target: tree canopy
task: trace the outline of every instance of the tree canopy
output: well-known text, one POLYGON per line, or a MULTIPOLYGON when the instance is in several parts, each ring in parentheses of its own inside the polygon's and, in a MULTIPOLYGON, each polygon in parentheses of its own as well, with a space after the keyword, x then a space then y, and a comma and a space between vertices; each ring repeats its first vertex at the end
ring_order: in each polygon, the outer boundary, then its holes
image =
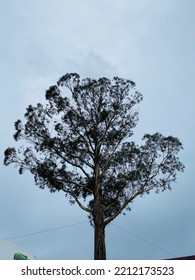
POLYGON ((101 78, 97 80, 88 78, 82 80, 77 73, 70 73, 61 77, 58 82, 47 90, 45 95, 46 101, 44 105, 39 103, 35 106, 29 105, 24 116, 26 121, 16 120, 15 125, 15 132, 14 137, 15 141, 25 140, 25 144, 19 148, 8 148, 5 152, 4 165, 13 163, 18 166, 20 175, 28 169, 33 175, 36 185, 42 189, 47 188, 52 192, 61 191, 65 193, 71 204, 77 203, 83 210, 87 211, 92 225, 96 226, 98 220, 104 227, 124 211, 130 209, 130 203, 138 196, 148 193, 153 189, 158 192, 171 188, 171 183, 176 181, 176 175, 178 171, 183 171, 184 167, 177 154, 182 148, 182 144, 177 137, 165 136, 159 133, 143 135, 143 145, 137 145, 130 140, 138 120, 138 112, 135 107, 143 100, 142 94, 136 90, 136 86, 133 81, 116 77, 111 80, 106 78, 101 78), (101 218, 97 215, 97 212, 101 214, 101 218))

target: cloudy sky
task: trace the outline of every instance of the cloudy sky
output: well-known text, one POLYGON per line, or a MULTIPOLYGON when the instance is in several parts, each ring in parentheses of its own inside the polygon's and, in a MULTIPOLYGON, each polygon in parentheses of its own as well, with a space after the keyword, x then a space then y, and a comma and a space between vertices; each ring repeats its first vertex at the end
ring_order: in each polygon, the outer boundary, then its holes
POLYGON ((195 254, 195 189, 194 180, 195 166, 194 162, 195 154, 194 142, 195 96, 194 70, 195 52, 195 2, 191 0, 84 0, 44 0, 40 1, 24 0, 0 0, 0 80, 1 88, 0 117, 1 121, 0 128, 0 238, 6 239, 32 252, 39 259, 93 259, 93 231, 88 222, 87 215, 75 206, 70 206, 62 193, 51 194, 46 190, 41 190, 36 187, 30 174, 18 175, 16 168, 3 166, 3 153, 7 147, 16 145, 12 136, 14 132, 13 124, 18 118, 22 118, 28 105, 44 101, 44 91, 57 81, 59 77, 68 72, 78 72, 83 78, 88 77, 97 78, 103 76, 110 78, 116 75, 136 81, 137 89, 143 93, 144 99, 139 107, 140 119, 135 131, 135 138, 139 142, 144 133, 160 132, 165 135, 172 135, 178 137, 184 145, 184 150, 179 154, 186 167, 185 172, 178 175, 177 183, 173 185, 172 191, 142 197, 135 200, 132 206, 132 211, 125 216, 120 216, 106 230, 107 259, 161 259, 195 254), (31 235, 15 238, 27 234, 31 235))

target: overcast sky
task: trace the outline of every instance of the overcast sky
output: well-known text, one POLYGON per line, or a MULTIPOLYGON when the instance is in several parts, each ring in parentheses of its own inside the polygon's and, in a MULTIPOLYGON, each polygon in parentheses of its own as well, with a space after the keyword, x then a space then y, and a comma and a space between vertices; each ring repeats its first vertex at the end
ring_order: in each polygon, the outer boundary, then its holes
POLYGON ((62 193, 51 194, 46 190, 41 190, 36 187, 30 174, 19 175, 15 166, 3 167, 3 153, 7 147, 16 145, 12 136, 14 132, 13 124, 18 118, 22 118, 28 105, 44 101, 44 91, 57 81, 59 77, 68 72, 78 72, 83 78, 88 77, 98 78, 104 76, 111 78, 117 75, 123 78, 128 78, 136 82, 137 88, 145 97, 139 107, 140 119, 135 131, 135 139, 139 142, 144 133, 161 132, 164 136, 172 135, 179 138, 184 146, 184 150, 179 154, 186 167, 185 172, 178 175, 177 183, 173 185, 172 191, 137 198, 132 205, 132 211, 118 218, 106 230, 107 259, 161 259, 195 254, 195 187, 194 182, 195 166, 194 162, 195 154, 194 142, 195 96, 194 70, 195 62, 195 2, 191 0, 73 0, 44 0, 40 1, 24 0, 0 0, 0 7, 0 107, 0 152, 0 238, 4 239, 65 226, 61 229, 8 240, 32 252, 39 259, 93 259, 93 231, 88 222, 87 215, 76 206, 70 206, 62 193))

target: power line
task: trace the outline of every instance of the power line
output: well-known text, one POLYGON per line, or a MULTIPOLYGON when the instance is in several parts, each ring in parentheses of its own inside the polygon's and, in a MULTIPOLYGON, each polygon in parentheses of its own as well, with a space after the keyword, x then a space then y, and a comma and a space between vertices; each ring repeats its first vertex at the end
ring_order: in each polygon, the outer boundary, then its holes
POLYGON ((80 225, 86 223, 88 223, 88 221, 84 221, 86 222, 81 222, 72 224, 59 227, 45 230, 31 233, 20 235, 6 238, 5 240, 9 240, 14 239, 21 238, 29 236, 41 234, 54 231, 70 227, 80 225))
MULTIPOLYGON (((45 230, 41 231, 34 232, 21 235, 14 236, 6 238, 5 239, 5 240, 9 240, 21 238, 35 235, 42 234, 50 232, 67 228, 83 224, 88 223, 88 221, 83 221, 85 222, 81 222, 67 225, 55 228, 45 230)), ((157 249, 162 251, 166 253, 175 257, 176 257, 176 255, 169 251, 164 249, 161 247, 151 242, 150 242, 143 238, 138 236, 131 232, 123 228, 112 223, 110 224, 113 226, 114 226, 124 232, 125 232, 130 235, 137 239, 138 239, 148 244, 153 247, 157 248, 157 249)))
POLYGON ((116 224, 111 223, 112 226, 114 226, 118 228, 122 231, 123 231, 137 239, 138 239, 150 245, 151 246, 156 248, 166 253, 175 257, 176 257, 176 255, 169 251, 164 249, 161 247, 153 243, 148 241, 143 238, 140 237, 125 229, 120 227, 121 226, 114 225, 116 224))

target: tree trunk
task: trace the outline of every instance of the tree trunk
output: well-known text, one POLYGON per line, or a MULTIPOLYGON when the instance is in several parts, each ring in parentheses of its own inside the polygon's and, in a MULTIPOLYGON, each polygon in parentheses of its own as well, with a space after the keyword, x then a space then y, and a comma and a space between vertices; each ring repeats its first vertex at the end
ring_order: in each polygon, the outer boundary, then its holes
POLYGON ((95 224, 94 227, 94 260, 106 260, 106 254, 105 237, 105 226, 102 224, 95 224))
POLYGON ((94 260, 106 260, 106 255, 105 236, 105 225, 103 219, 103 215, 102 198, 100 193, 98 193, 94 200, 94 209, 93 213, 94 229, 94 260))

